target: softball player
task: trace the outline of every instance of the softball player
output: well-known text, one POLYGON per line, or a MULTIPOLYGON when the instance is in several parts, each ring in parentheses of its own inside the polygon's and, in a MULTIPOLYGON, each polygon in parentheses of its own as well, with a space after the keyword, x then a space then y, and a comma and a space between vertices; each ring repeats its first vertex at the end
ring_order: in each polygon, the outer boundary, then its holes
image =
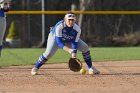
POLYGON ((1 52, 3 45, 2 44, 4 35, 6 28, 6 19, 5 12, 9 12, 8 11, 10 7, 10 3, 9 5, 10 1, 8 0, 0 0, 0 54, 1 56, 1 52))
POLYGON ((76 15, 73 12, 69 12, 65 15, 64 20, 59 21, 52 29, 49 34, 47 42, 47 47, 45 52, 40 56, 35 65, 32 69, 31 72, 32 75, 36 75, 37 73, 37 72, 42 65, 45 64, 46 60, 47 62, 49 58, 52 57, 58 48, 61 48, 66 51, 72 55, 72 58, 76 57, 77 51, 77 50, 81 51, 84 59, 88 67, 89 73, 90 74, 99 74, 100 72, 92 66, 92 61, 90 53, 90 51, 87 44, 79 38, 81 33, 81 30, 79 26, 75 23, 76 19, 76 15))

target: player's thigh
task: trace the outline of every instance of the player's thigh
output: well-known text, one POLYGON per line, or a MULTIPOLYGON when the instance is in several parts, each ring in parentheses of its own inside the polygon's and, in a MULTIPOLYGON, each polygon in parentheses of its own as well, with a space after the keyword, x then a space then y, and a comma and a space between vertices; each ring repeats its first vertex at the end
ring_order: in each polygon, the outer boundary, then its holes
POLYGON ((0 17, 0 44, 1 46, 2 42, 6 28, 6 19, 4 17, 0 17))
POLYGON ((86 52, 89 51, 89 47, 88 46, 83 40, 79 39, 78 44, 78 50, 82 52, 86 52))
POLYGON ((4 33, 6 29, 6 18, 4 17, 0 17, 0 29, 2 33, 4 33))
POLYGON ((53 56, 53 54, 57 51, 58 47, 58 46, 55 40, 55 35, 54 37, 52 33, 50 33, 48 37, 46 50, 44 54, 46 58, 48 58, 52 56, 53 56))

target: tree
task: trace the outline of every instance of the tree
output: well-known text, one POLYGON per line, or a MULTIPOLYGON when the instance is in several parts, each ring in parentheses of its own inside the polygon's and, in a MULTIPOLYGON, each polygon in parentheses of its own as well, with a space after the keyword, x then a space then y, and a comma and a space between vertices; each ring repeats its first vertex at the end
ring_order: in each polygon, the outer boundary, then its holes
POLYGON ((19 33, 16 26, 15 21, 12 21, 10 26, 8 34, 6 38, 6 42, 10 43, 9 44, 9 47, 15 48, 16 47, 20 47, 20 42, 19 33))

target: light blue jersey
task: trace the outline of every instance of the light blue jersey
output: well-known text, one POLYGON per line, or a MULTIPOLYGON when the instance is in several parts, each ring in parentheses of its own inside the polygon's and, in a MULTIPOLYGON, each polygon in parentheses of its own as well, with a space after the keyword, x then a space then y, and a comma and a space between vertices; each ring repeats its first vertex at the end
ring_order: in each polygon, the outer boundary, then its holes
POLYGON ((62 48, 64 47, 65 43, 69 43, 68 42, 72 43, 72 48, 75 49, 77 48, 77 43, 79 39, 81 32, 81 31, 80 27, 76 24, 75 23, 73 27, 68 27, 66 26, 65 22, 62 21, 64 20, 60 21, 56 24, 52 30, 52 32, 54 35, 56 39, 56 41, 59 47, 62 48))

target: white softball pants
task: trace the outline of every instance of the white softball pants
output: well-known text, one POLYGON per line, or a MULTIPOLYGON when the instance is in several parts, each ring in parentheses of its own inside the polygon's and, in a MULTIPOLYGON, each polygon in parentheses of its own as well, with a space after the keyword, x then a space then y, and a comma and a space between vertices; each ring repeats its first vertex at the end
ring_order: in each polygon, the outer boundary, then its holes
POLYGON ((0 47, 2 44, 4 35, 6 28, 6 18, 4 17, 0 17, 0 47))

